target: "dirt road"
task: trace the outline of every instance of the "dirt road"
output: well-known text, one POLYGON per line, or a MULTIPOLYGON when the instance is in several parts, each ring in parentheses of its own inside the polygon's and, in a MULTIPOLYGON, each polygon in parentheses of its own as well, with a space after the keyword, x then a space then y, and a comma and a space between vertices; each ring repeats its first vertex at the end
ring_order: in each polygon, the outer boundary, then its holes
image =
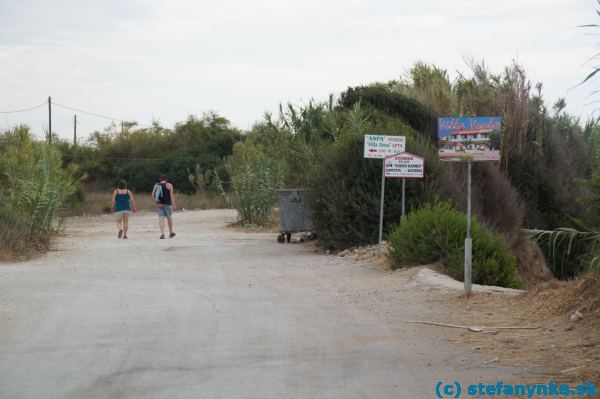
POLYGON ((225 226, 235 218, 231 211, 178 212, 175 217, 177 238, 159 241, 154 214, 135 215, 128 241, 118 239, 110 216, 73 218, 67 224, 66 234, 46 256, 26 263, 0 264, 0 398, 427 398, 433 398, 437 380, 477 383, 511 379, 514 370, 495 364, 482 364, 488 359, 466 347, 447 343, 447 339, 458 336, 462 331, 402 323, 402 319, 439 317, 445 311, 406 283, 406 275, 386 271, 374 265, 316 252, 310 244, 277 244, 273 233, 247 233, 225 226))

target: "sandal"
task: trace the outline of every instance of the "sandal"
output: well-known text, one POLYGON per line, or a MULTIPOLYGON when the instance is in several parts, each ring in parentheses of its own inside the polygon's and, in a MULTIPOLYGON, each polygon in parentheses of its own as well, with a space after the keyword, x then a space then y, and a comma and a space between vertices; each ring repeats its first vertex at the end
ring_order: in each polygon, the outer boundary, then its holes
POLYGON ((122 238, 123 234, 123 230, 119 230, 118 237, 119 239, 122 238))
POLYGON ((125 235, 121 238, 125 239, 128 239, 127 235, 125 235))
POLYGON ((171 238, 175 237, 176 234, 173 232, 171 234, 170 232, 169 238, 171 238))
POLYGON ((160 239, 165 239, 165 237, 166 236, 162 235, 161 234, 160 239))

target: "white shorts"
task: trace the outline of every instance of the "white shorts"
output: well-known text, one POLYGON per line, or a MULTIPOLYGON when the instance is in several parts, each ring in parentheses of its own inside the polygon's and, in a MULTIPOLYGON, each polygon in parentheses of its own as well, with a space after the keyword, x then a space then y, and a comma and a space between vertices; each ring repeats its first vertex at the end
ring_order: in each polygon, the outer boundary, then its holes
POLYGON ((115 219, 120 219, 124 217, 125 216, 129 216, 133 213, 132 212, 131 210, 123 210, 121 211, 116 211, 114 214, 115 219))

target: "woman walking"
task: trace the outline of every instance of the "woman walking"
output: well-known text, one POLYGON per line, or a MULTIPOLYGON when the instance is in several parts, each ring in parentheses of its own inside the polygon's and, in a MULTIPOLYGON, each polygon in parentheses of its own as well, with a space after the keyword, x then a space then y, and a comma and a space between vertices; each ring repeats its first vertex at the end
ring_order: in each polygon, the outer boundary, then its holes
POLYGON ((135 203, 133 195, 128 189, 125 181, 121 180, 118 185, 118 188, 113 192, 111 208, 112 213, 115 215, 116 224, 119 231, 118 234, 118 238, 127 239, 128 223, 129 216, 136 211, 135 203))

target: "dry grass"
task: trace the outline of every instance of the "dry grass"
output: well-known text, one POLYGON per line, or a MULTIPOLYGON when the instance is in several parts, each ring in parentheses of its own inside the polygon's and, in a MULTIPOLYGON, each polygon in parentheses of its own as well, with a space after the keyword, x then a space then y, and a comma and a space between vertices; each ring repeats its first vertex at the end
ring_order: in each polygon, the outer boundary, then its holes
POLYGON ((565 382, 577 382, 590 381, 600 384, 600 283, 589 275, 570 282, 553 282, 533 290, 522 296, 512 297, 492 295, 475 295, 466 303, 464 297, 445 298, 443 302, 450 303, 454 310, 452 323, 474 326, 482 325, 513 326, 538 326, 536 330, 499 330, 496 334, 466 333, 458 342, 469 342, 477 350, 489 352, 491 358, 498 357, 500 362, 525 368, 535 376, 542 378, 565 382), (583 314, 583 320, 571 321, 570 317, 577 310, 583 314))
POLYGON ((262 233, 266 232, 273 233, 279 233, 280 217, 279 208, 273 208, 273 209, 267 218, 263 226, 258 226, 254 225, 250 226, 246 225, 242 225, 238 219, 236 222, 230 224, 230 226, 238 231, 253 233, 262 233))
POLYGON ((33 259, 43 254, 47 251, 46 247, 37 246, 29 245, 22 249, 17 252, 14 249, 5 247, 0 244, 0 262, 23 262, 28 260, 33 259))
MULTIPOLYGON (((110 213, 111 201, 112 192, 88 192, 84 201, 64 210, 60 215, 64 216, 95 215, 97 214, 110 213)), ((216 194, 210 193, 203 193, 194 195, 176 194, 177 206, 179 210, 210 209, 222 209, 227 208, 226 204, 222 201, 221 197, 216 194)), ((138 194, 134 193, 134 197, 138 211, 146 210, 151 211, 155 210, 156 206, 154 201, 149 193, 142 193, 138 194)))

